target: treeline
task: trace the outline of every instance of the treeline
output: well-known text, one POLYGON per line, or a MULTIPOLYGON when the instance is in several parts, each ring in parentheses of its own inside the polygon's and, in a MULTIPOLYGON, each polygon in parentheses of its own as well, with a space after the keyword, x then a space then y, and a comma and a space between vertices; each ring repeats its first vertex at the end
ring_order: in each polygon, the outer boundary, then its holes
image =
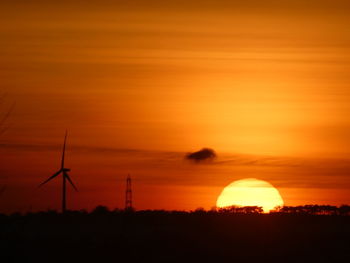
POLYGON ((293 214, 298 214, 319 215, 332 215, 349 216, 350 214, 350 206, 348 205, 344 205, 337 207, 338 206, 324 205, 305 205, 303 206, 284 206, 279 208, 272 212, 272 213, 293 214))
MULTIPOLYGON (((327 205, 304 205, 302 206, 288 206, 278 207, 271 211, 270 210, 270 214, 287 214, 308 215, 331 215, 346 216, 350 216, 350 206, 348 205, 335 206, 327 205)), ((263 212, 262 207, 256 206, 250 206, 242 207, 233 206, 229 207, 216 209, 213 209, 211 212, 222 214, 228 213, 239 214, 262 214, 263 212)), ((205 211, 201 209, 198 209, 194 212, 205 211)))
POLYGON ((235 207, 205 210, 200 208, 192 211, 147 210, 127 211, 119 209, 111 210, 104 206, 99 206, 91 211, 68 211, 64 214, 53 210, 41 212, 0 216, 0 232, 1 262, 94 262, 165 262, 169 263, 186 262, 281 262, 285 263, 306 262, 347 262, 350 257, 350 224, 349 207, 345 207, 319 206, 283 207, 269 214, 263 214, 261 207, 235 207), (340 217, 339 209, 344 209, 340 217))
MULTIPOLYGON (((133 213, 134 214, 185 214, 192 215, 190 214, 201 215, 199 214, 207 215, 211 214, 212 215, 243 214, 248 214, 255 215, 264 213, 263 208, 258 206, 247 206, 243 207, 237 206, 233 206, 222 208, 213 208, 209 210, 205 210, 204 208, 198 208, 195 210, 190 211, 168 210, 128 210, 118 209, 110 210, 107 206, 98 206, 90 212, 86 210, 73 210, 65 212, 68 215, 116 215, 133 213)), ((277 207, 268 214, 274 214, 303 215, 319 215, 342 216, 350 216, 350 205, 335 206, 327 205, 305 205, 301 206, 289 206, 277 207)), ((46 210, 48 211, 34 212, 36 213, 30 212, 24 214, 16 213, 9 215, 11 217, 17 217, 35 215, 55 215, 60 213, 55 210, 46 210)), ((0 214, 3 218, 7 216, 3 214, 0 214)))
MULTIPOLYGON (((346 216, 350 216, 350 206, 348 205, 335 206, 329 205, 304 205, 302 206, 288 206, 278 207, 271 211, 270 210, 270 214, 287 214, 308 215, 329 215, 346 216)), ((226 214, 228 213, 233 214, 261 214, 264 212, 262 207, 256 206, 247 206, 243 207, 231 206, 232 207, 220 208, 216 208, 209 211, 204 211, 206 210, 199 208, 193 212, 211 213, 226 214)))

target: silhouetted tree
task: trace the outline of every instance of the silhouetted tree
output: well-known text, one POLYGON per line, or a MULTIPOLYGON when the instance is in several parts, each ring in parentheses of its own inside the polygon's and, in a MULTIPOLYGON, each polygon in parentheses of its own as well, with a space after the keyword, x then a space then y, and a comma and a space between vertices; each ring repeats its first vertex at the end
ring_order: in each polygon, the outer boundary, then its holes
POLYGON ((338 210, 338 214, 344 216, 350 216, 350 206, 348 205, 344 205, 340 206, 338 210))
POLYGON ((305 205, 303 206, 294 206, 296 207, 291 206, 287 206, 281 207, 275 210, 274 213, 297 214, 312 215, 346 215, 350 212, 347 212, 347 206, 346 205, 339 207, 328 205, 305 205))
POLYGON ((221 208, 218 209, 218 213, 222 213, 243 214, 258 214, 263 213, 263 211, 262 207, 256 206, 246 206, 242 207, 238 206, 231 206, 227 207, 221 208))
POLYGON ((198 208, 193 212, 196 214, 205 214, 206 212, 204 208, 200 207, 198 208))
POLYGON ((101 215, 105 215, 111 212, 109 211, 108 207, 100 205, 101 206, 97 206, 92 212, 92 214, 101 215))

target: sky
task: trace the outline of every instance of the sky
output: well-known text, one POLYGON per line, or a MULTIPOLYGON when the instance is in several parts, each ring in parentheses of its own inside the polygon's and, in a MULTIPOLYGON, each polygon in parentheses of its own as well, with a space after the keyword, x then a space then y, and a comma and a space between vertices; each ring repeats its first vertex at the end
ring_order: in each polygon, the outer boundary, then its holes
POLYGON ((72 169, 71 177, 79 189, 78 193, 68 192, 68 208, 91 209, 98 204, 122 208, 124 204, 125 179, 129 172, 133 180, 134 205, 138 209, 194 209, 198 207, 209 209, 215 205, 217 197, 225 186, 236 180, 251 177, 267 181, 278 189, 286 205, 311 204, 339 204, 350 203, 350 103, 350 86, 350 2, 337 0, 283 1, 266 0, 228 1, 158 1, 154 0, 116 1, 30 1, 13 0, 0 2, 0 96, 0 117, 15 103, 15 107, 6 121, 6 131, 0 135, 0 186, 7 186, 0 198, 0 209, 4 212, 51 209, 58 209, 60 204, 60 180, 53 181, 38 190, 37 185, 55 172, 59 166, 64 133, 68 128, 67 165, 72 169), (213 148, 218 156, 213 162, 195 163, 184 160, 184 155, 205 147, 213 148))

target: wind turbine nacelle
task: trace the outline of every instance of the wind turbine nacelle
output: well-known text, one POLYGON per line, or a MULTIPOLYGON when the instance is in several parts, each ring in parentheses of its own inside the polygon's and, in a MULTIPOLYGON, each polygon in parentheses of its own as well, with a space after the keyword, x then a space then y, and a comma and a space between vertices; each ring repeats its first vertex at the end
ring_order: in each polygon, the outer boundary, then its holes
POLYGON ((64 168, 63 171, 66 172, 70 172, 71 170, 72 169, 64 168))

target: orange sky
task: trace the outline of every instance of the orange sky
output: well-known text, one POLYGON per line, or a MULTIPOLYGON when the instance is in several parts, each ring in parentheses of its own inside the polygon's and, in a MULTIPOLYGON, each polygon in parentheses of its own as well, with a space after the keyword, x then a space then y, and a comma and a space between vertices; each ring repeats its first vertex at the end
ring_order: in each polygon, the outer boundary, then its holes
POLYGON ((350 131, 350 73, 350 25, 348 1, 262 1, 190 1, 129 1, 60 1, 59 5, 45 1, 13 1, 0 4, 0 93, 8 93, 0 107, 1 111, 16 100, 16 107, 8 121, 9 129, 0 136, 0 184, 8 187, 0 199, 0 208, 5 211, 54 208, 59 208, 59 179, 38 190, 35 186, 58 169, 60 150, 65 130, 69 128, 67 163, 72 170, 71 176, 81 191, 69 195, 69 208, 90 208, 98 204, 122 207, 126 173, 132 174, 136 208, 194 209, 198 207, 212 208, 223 187, 235 180, 250 177, 266 180, 278 188, 286 204, 291 205, 311 203, 341 204, 350 202, 350 139, 348 135, 350 131), (219 156, 213 164, 195 165, 182 161, 186 152, 198 150, 203 147, 212 147, 219 156))

